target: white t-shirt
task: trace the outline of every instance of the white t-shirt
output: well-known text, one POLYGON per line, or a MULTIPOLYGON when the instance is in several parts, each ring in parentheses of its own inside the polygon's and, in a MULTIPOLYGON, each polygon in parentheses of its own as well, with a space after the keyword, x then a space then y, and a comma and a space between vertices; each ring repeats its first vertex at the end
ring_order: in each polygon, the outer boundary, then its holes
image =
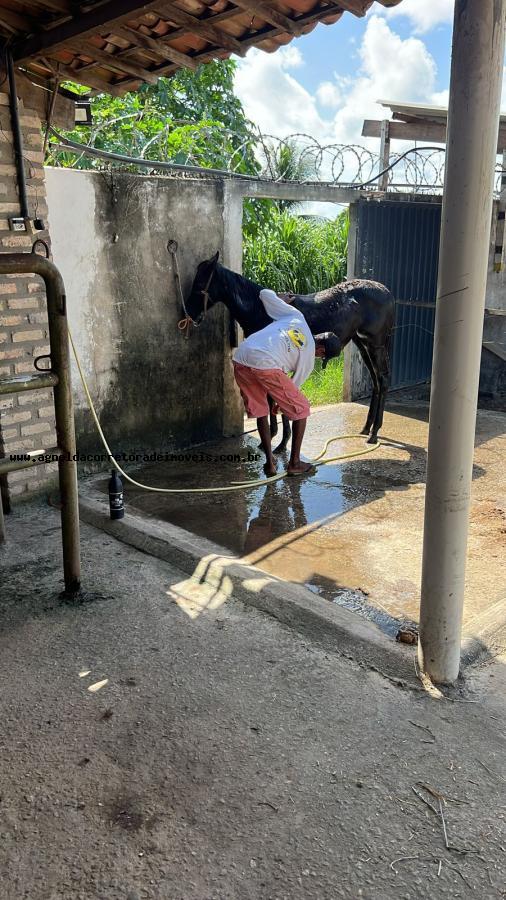
POLYGON ((297 310, 277 296, 273 290, 262 289, 260 293, 260 298, 267 313, 274 321, 264 328, 245 339, 233 354, 234 361, 251 368, 266 369, 280 369, 286 373, 293 372, 293 382, 298 388, 308 378, 314 368, 315 356, 315 342, 304 316, 297 310))

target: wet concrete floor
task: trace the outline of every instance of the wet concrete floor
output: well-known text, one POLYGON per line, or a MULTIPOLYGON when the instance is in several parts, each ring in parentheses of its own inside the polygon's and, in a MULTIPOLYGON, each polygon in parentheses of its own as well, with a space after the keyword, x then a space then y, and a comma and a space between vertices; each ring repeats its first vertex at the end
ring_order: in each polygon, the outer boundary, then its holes
MULTIPOLYGON (((169 522, 211 540, 246 561, 288 581, 304 584, 316 593, 371 618, 389 634, 395 633, 400 622, 417 621, 419 602, 428 404, 420 401, 391 402, 385 417, 381 446, 372 454, 320 467, 312 477, 287 478, 267 486, 234 493, 169 495, 151 493, 125 485, 125 505, 150 517, 169 522)), ((504 551, 506 527, 505 430, 506 414, 482 409, 478 414, 464 627, 470 633, 478 633, 480 617, 505 601, 504 551)), ((258 449, 257 432, 184 452, 178 460, 151 464, 135 471, 135 478, 150 485, 169 487, 212 486, 262 477, 263 458, 258 449)), ((303 451, 308 458, 315 457, 328 437, 358 432, 365 420, 365 407, 359 404, 341 404, 317 408, 309 420, 303 451)), ((359 438, 331 446, 329 456, 363 447, 363 439, 359 438)), ((282 470, 286 457, 278 460, 282 470)))

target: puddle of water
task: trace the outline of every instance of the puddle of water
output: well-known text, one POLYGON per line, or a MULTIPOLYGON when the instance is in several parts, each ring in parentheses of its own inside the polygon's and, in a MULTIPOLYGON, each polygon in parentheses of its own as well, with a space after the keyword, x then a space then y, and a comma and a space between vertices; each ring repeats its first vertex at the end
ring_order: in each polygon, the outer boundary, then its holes
MULTIPOLYGON (((264 544, 322 519, 337 517, 354 506, 364 502, 364 490, 356 483, 346 483, 342 466, 330 465, 318 469, 314 476, 301 478, 287 478, 274 483, 244 492, 205 494, 169 495, 146 492, 125 482, 124 489, 126 511, 130 506, 151 517, 174 524, 198 535, 212 540, 231 552, 240 555, 251 552, 264 544)), ((211 487, 239 480, 252 480, 263 477, 262 460, 248 460, 247 452, 256 453, 257 441, 253 438, 246 438, 240 443, 232 442, 232 451, 240 453, 241 461, 212 462, 203 465, 190 462, 161 462, 135 471, 135 479, 154 486, 193 487, 200 484, 211 487)), ((219 455, 224 445, 209 446, 209 455, 219 455)), ((107 481, 99 486, 107 492, 107 481)), ((286 462, 279 460, 280 469, 286 462)), ((226 448, 231 451, 231 441, 226 448)))
POLYGON ((312 592, 351 611, 359 613, 363 617, 373 622, 385 633, 392 637, 396 636, 400 623, 398 619, 392 616, 385 610, 378 609, 368 601, 368 594, 360 589, 356 589, 341 587, 328 579, 314 575, 306 585, 312 592))

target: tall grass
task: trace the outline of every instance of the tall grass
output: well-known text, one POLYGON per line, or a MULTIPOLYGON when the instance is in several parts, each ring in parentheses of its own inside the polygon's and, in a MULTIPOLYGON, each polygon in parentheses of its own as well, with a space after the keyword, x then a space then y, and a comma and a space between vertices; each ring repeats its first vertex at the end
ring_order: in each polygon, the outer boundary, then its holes
POLYGON ((348 231, 348 216, 346 211, 333 221, 295 215, 288 210, 280 211, 274 207, 261 228, 251 234, 246 233, 244 243, 244 275, 276 292, 290 290, 296 293, 312 293, 326 288, 344 279, 346 274, 348 231))
MULTIPOLYGON (((260 228, 244 234, 244 274, 256 282, 275 291, 291 290, 296 293, 306 294, 318 291, 344 280, 347 266, 348 214, 346 210, 334 221, 298 216, 288 210, 279 210, 274 206, 260 228)), ((321 362, 317 359, 314 371, 303 387, 303 391, 313 406, 338 402, 342 399, 343 381, 343 355, 322 369, 321 362)))
POLYGON ((321 360, 317 360, 312 374, 302 387, 302 391, 308 399, 311 405, 316 406, 341 402, 343 394, 343 377, 344 361, 342 353, 338 358, 330 361, 324 370, 322 367, 321 360))

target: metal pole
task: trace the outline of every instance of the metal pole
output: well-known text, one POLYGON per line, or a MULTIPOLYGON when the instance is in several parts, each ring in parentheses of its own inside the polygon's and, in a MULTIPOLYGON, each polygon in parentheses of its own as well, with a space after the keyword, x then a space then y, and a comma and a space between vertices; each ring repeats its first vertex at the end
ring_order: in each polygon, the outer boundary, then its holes
POLYGON ((458 677, 471 483, 489 243, 492 212, 494 169, 496 159, 503 60, 506 0, 456 0, 454 22, 446 164, 432 378, 422 574, 419 659, 422 670, 438 683, 451 683, 458 677))
POLYGON ((24 168, 25 163, 24 159, 23 142, 19 117, 19 111, 12 53, 7 49, 6 56, 8 81, 9 85, 9 102, 15 159, 17 172, 18 184, 18 191, 20 203, 20 211, 21 217, 25 219, 29 218, 29 212, 27 196, 25 171, 24 168))
POLYGON ((12 273, 35 273, 43 278, 46 288, 52 370, 59 380, 53 389, 56 421, 57 444, 61 454, 59 461, 59 482, 62 508, 61 515, 65 589, 76 592, 80 585, 79 519, 76 452, 72 394, 71 390, 70 367, 65 289, 60 272, 52 262, 34 253, 14 254, 0 254, 0 275, 12 273))

